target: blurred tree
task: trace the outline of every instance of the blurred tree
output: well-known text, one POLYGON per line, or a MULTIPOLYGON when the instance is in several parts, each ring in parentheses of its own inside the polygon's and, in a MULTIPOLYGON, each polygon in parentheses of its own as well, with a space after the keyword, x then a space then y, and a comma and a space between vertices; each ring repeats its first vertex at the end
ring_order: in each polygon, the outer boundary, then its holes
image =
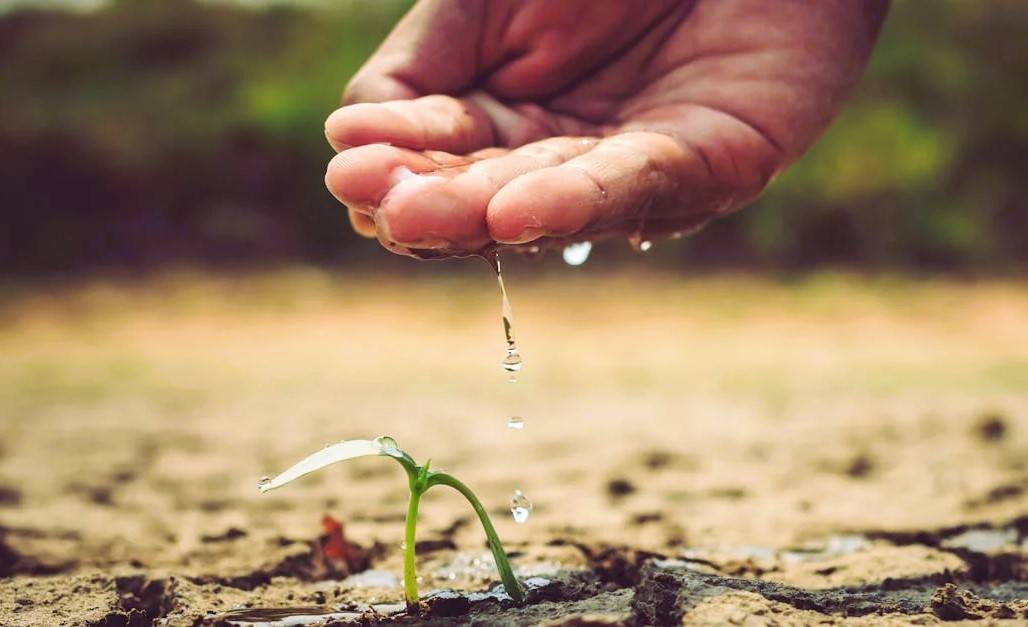
MULTIPOLYGON (((410 3, 406 0, 247 6, 191 0, 118 0, 93 11, 19 10, 0 17, 0 185, 4 191, 4 228, 0 230, 0 270, 6 274, 64 272, 107 267, 152 267, 163 262, 246 263, 296 259, 325 262, 380 260, 383 253, 351 236, 343 212, 323 189, 322 176, 329 152, 322 135, 322 120, 335 105, 343 85, 410 3)), ((897 0, 855 101, 811 152, 778 180, 756 206, 716 223, 684 245, 678 263, 696 265, 743 264, 791 269, 822 263, 885 267, 1014 271, 1028 265, 1028 181, 1023 173, 1028 154, 1028 5, 1020 0, 978 2, 897 0)))

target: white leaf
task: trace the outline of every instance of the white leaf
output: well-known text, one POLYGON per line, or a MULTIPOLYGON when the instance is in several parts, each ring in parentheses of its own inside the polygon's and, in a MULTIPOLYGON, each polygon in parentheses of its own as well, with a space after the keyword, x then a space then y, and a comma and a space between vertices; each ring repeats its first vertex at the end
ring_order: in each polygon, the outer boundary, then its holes
POLYGON ((388 454, 379 440, 349 440, 330 445, 304 459, 272 479, 263 480, 257 484, 261 493, 276 489, 303 476, 335 463, 360 457, 388 454))

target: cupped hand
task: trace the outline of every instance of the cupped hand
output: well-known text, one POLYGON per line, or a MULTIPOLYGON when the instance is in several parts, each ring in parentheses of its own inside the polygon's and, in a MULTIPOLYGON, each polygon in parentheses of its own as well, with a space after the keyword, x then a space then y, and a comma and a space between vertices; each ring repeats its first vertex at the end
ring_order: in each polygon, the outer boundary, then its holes
POLYGON ((377 238, 390 250, 422 256, 442 256, 479 251, 495 244, 527 246, 615 235, 643 238, 686 232, 755 198, 777 173, 803 152, 836 114, 861 73, 885 12, 885 0, 722 0, 629 2, 618 0, 422 0, 410 11, 347 87, 343 106, 328 117, 325 134, 336 151, 325 178, 330 191, 349 208, 351 222, 360 234, 377 238))

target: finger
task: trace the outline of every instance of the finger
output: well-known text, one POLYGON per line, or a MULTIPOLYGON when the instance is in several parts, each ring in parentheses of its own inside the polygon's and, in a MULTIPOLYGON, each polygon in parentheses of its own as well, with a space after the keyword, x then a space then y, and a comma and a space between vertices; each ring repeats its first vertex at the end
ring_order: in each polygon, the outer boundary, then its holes
POLYGON ((397 182, 393 179, 398 171, 406 171, 417 173, 428 172, 465 163, 467 159, 439 152, 421 153, 380 144, 374 144, 346 150, 336 155, 329 163, 325 178, 326 186, 336 198, 353 210, 369 214, 379 205, 386 194, 397 182))
POLYGON ((376 227, 372 218, 365 214, 356 211, 352 209, 348 209, 348 216, 352 227, 355 232, 364 237, 374 239, 377 235, 376 227))
POLYGON ((379 232, 390 241, 415 248, 477 250, 491 242, 485 216, 490 201, 506 184, 529 172, 552 167, 583 154, 598 143, 595 138, 553 138, 524 146, 499 156, 481 160, 441 175, 437 172, 406 177, 386 194, 374 216, 379 232))
POLYGON ((491 237, 497 242, 514 244, 527 242, 542 236, 568 237, 584 231, 616 228, 627 230, 634 221, 637 225, 649 211, 658 211, 665 216, 669 205, 682 205, 676 209, 689 215, 706 209, 689 203, 689 190, 703 187, 705 166, 700 158, 679 141, 661 133, 633 132, 607 137, 588 152, 557 166, 528 173, 510 182, 493 197, 487 210, 487 221, 491 237))
POLYGON ((374 143, 386 143, 415 150, 439 150, 459 154, 464 154, 495 144, 493 126, 485 112, 473 102, 442 95, 433 95, 411 100, 401 100, 378 103, 363 103, 342 107, 331 114, 326 121, 325 130, 330 145, 337 150, 374 143))

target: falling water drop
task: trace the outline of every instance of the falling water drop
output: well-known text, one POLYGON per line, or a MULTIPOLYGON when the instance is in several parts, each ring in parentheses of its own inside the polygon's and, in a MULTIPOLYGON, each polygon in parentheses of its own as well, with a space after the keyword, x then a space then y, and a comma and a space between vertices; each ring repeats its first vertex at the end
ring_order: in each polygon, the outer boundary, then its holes
POLYGON ((563 259, 568 265, 575 266, 580 266, 586 262, 590 254, 592 247, 591 242, 586 241, 566 245, 563 250, 563 259))
POLYGON ((501 294, 501 314, 506 343, 506 354, 501 363, 502 368, 511 375, 509 379, 512 383, 517 381, 517 374, 522 369, 523 361, 518 349, 514 335, 512 310, 503 279, 498 252, 493 254, 491 264, 495 270, 501 294))
POLYGON ((652 241, 644 239, 643 230, 643 223, 641 222, 638 228, 628 236, 628 243, 635 252, 646 252, 652 248, 652 241))
POLYGON ((504 370, 505 370, 511 373, 515 373, 520 371, 523 365, 523 361, 517 349, 515 348, 509 348, 506 356, 501 363, 504 370))
POLYGON ((510 418, 507 423, 507 426, 512 429, 519 430, 524 429, 525 423, 524 419, 520 417, 515 416, 510 418))
POLYGON ((518 489, 514 491, 511 501, 511 510, 514 521, 520 525, 526 522, 533 508, 532 502, 518 489))

